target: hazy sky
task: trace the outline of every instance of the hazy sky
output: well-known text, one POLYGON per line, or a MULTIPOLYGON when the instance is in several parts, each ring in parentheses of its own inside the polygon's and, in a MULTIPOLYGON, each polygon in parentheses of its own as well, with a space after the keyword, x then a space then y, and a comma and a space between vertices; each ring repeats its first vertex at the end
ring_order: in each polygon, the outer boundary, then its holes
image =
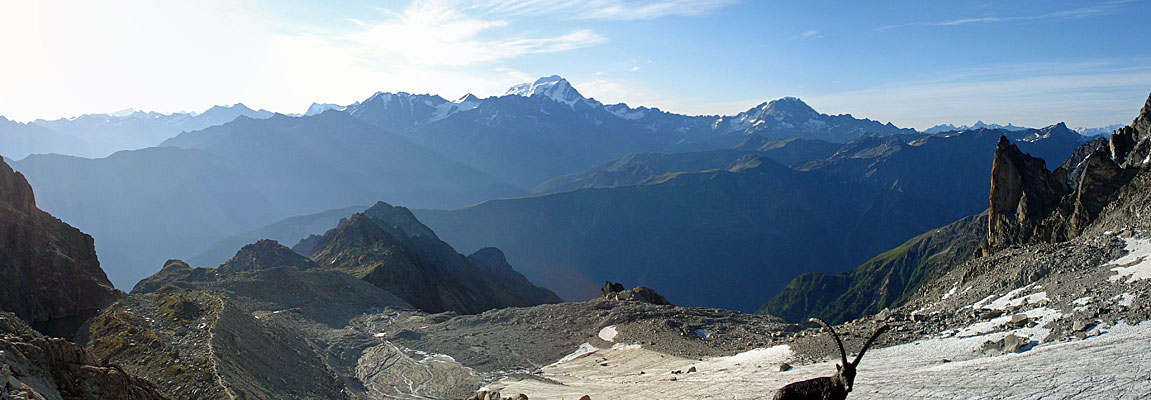
POLYGON ((348 104, 378 91, 406 91, 455 98, 471 92, 482 97, 502 94, 510 85, 556 73, 569 79, 582 93, 608 103, 623 102, 691 114, 733 114, 775 97, 798 96, 825 113, 847 113, 922 129, 938 123, 1009 122, 1037 127, 1064 120, 1074 127, 1129 123, 1151 91, 1151 8, 1146 1, 1023 1, 1001 2, 884 1, 852 2, 737 0, 531 0, 306 1, 302 0, 92 1, 0 1, 0 115, 23 121, 133 108, 169 112, 236 103, 288 113, 302 113, 312 101, 348 104))

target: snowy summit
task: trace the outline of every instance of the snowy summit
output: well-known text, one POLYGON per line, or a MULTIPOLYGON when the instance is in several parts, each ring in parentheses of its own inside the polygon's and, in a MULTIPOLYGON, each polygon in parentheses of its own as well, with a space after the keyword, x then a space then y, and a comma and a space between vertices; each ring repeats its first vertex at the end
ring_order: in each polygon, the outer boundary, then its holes
POLYGON ((557 75, 543 77, 538 79, 532 83, 525 83, 513 86, 504 95, 517 95, 527 97, 538 95, 544 96, 558 102, 573 106, 577 101, 586 100, 567 80, 557 75))

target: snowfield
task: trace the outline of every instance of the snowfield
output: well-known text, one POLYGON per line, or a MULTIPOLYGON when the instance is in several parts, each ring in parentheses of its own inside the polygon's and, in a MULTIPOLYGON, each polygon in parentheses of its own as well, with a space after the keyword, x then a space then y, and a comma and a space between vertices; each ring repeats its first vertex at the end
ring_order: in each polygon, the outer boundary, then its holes
MULTIPOLYGON (((977 351, 984 341, 1002 338, 1004 332, 986 335, 941 337, 869 351, 861 364, 851 399, 1134 399, 1151 397, 1151 321, 1134 326, 1120 324, 1106 330, 1102 335, 1082 340, 1044 344, 1023 352, 988 357, 977 351)), ((756 349, 728 357, 693 359, 672 356, 633 346, 614 345, 610 348, 597 348, 584 344, 578 357, 571 357, 542 369, 542 373, 531 377, 509 377, 488 386, 506 395, 524 393, 531 398, 576 399, 586 394, 595 399, 666 399, 677 398, 750 399, 769 398, 777 388, 791 382, 833 374, 835 361, 798 366, 786 372, 779 372, 780 363, 788 362, 793 352, 786 346, 756 349), (696 372, 687 372, 690 367, 696 367, 696 372)), ((970 327, 967 332, 981 331, 978 327, 970 327)))

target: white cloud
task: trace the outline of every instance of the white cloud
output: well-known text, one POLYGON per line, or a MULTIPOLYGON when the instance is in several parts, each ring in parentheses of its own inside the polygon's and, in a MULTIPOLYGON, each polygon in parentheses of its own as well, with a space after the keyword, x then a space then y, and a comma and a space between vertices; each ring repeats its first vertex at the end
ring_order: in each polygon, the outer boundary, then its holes
POLYGON ((794 37, 794 39, 804 40, 821 38, 823 37, 818 30, 808 30, 794 37))
POLYGON ((1055 19, 1077 19, 1112 14, 1120 5, 1132 2, 1127 0, 1105 2, 1097 5, 1034 15, 1010 16, 996 16, 960 18, 938 21, 922 21, 881 27, 876 30, 886 30, 914 26, 953 26, 982 23, 993 23, 1016 22, 1055 19))
POLYGON ((575 30, 559 36, 536 37, 503 32, 506 36, 496 39, 482 39, 480 34, 509 27, 509 21, 497 19, 481 19, 464 14, 442 2, 421 0, 415 2, 400 14, 380 21, 357 21, 361 30, 333 38, 337 45, 349 45, 356 48, 362 60, 374 63, 384 63, 392 61, 397 57, 413 65, 441 67, 460 67, 494 63, 528 54, 553 53, 597 45, 605 41, 605 37, 586 29, 575 30))
POLYGON ((736 3, 741 0, 486 0, 482 1, 467 1, 460 4, 470 4, 470 8, 488 13, 503 15, 558 15, 578 19, 642 20, 671 16, 692 16, 703 15, 716 9, 736 3))
POLYGON ((1104 62, 1066 66, 1042 64, 1006 65, 968 71, 938 80, 884 84, 878 87, 804 97, 821 112, 834 113, 847 112, 907 127, 926 128, 939 123, 970 123, 977 120, 995 120, 1029 126, 1044 126, 1063 121, 1075 126, 1099 126, 1130 121, 1137 113, 1151 86, 1151 67, 1132 67, 1149 61, 1144 59, 1109 64, 1104 62))

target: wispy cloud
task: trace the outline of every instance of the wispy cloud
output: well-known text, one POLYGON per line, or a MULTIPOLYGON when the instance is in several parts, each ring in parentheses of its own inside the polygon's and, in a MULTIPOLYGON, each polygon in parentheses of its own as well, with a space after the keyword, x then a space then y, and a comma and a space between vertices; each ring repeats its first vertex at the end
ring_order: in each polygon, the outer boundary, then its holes
POLYGON ((719 8, 737 3, 741 0, 483 0, 463 2, 471 5, 468 8, 489 13, 503 15, 545 15, 562 16, 574 19, 644 20, 672 16, 695 16, 705 14, 719 8))
POLYGON ((886 84, 878 87, 805 97, 819 110, 825 112, 851 112, 877 119, 893 121, 896 125, 923 128, 940 123, 968 123, 979 119, 1010 122, 1027 126, 1044 126, 1062 121, 1078 126, 1099 126, 1128 121, 1135 116, 1151 85, 1151 67, 1145 66, 1151 59, 1142 58, 1135 60, 1105 60, 1091 63, 1065 64, 1050 63, 999 65, 969 70, 938 79, 886 84))
POLYGON ((922 21, 884 26, 877 29, 881 31, 916 26, 955 26, 971 24, 1001 23, 1020 22, 1055 19, 1078 19, 1105 15, 1113 13, 1123 4, 1132 2, 1132 0, 1117 0, 1091 6, 1031 15, 1003 16, 992 16, 974 17, 935 21, 922 21))
POLYGON ((793 39, 800 40, 818 39, 824 36, 817 30, 809 30, 793 37, 793 39))
POLYGON ((400 58, 412 64, 424 66, 461 67, 494 63, 528 54, 553 53, 593 46, 606 41, 605 37, 589 30, 579 29, 555 36, 537 36, 508 32, 509 22, 503 19, 483 18, 468 15, 444 2, 430 1, 417 1, 403 11, 384 19, 371 21, 357 21, 360 30, 331 38, 337 45, 350 45, 358 49, 363 59, 371 61, 400 58))

